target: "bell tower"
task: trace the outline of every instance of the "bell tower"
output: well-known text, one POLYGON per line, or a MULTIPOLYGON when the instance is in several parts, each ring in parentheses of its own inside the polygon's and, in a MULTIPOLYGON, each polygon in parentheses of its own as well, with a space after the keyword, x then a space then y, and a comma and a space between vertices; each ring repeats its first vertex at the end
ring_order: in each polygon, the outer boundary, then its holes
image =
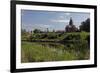
POLYGON ((73 25, 73 21, 71 16, 69 23, 69 25, 73 26, 71 25, 73 25))

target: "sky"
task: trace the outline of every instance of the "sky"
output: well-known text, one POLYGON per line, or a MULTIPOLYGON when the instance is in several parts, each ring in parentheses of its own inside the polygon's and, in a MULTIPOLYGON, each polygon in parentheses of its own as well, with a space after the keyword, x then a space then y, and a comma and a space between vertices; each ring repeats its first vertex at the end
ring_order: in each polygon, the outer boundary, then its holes
POLYGON ((72 18, 74 26, 75 25, 78 29, 81 24, 81 22, 85 21, 87 18, 90 18, 90 14, 88 13, 87 13, 79 12, 81 13, 77 12, 68 12, 54 11, 46 11, 32 10, 21 10, 21 28, 26 30, 27 31, 31 31, 35 29, 39 29, 43 31, 46 31, 48 27, 49 32, 50 31, 56 30, 54 31, 63 30, 61 31, 65 30, 66 25, 68 25, 70 18, 72 18))

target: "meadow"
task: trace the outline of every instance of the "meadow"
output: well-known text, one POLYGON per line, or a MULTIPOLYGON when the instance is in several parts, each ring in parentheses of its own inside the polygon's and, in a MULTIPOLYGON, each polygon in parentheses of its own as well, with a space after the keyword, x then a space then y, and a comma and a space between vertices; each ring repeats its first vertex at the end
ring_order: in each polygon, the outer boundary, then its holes
POLYGON ((69 61, 74 60, 88 60, 90 57, 90 45, 89 41, 90 43, 89 39, 90 35, 88 32, 78 32, 62 33, 49 32, 47 33, 34 33, 29 36, 29 33, 28 36, 24 35, 22 36, 21 47, 21 61, 22 63, 33 62, 40 62, 55 61, 67 61, 71 60, 69 61))

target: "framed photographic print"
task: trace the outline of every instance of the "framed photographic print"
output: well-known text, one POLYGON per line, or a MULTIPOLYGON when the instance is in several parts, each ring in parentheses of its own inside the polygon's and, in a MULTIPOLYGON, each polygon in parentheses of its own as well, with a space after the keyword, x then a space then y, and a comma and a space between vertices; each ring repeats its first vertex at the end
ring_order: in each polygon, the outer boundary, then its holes
POLYGON ((11 72, 15 72, 34 71, 50 70, 67 69, 86 68, 92 67, 96 67, 97 65, 97 7, 93 5, 82 5, 72 4, 52 3, 40 2, 22 1, 11 1, 11 72))

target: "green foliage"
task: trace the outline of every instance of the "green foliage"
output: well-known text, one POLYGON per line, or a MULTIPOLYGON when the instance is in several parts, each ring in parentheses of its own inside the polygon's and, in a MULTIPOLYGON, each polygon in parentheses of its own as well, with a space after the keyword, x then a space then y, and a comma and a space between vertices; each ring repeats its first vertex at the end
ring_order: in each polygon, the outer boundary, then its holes
POLYGON ((78 35, 70 34, 71 35, 67 35, 63 40, 81 40, 81 38, 79 34, 78 35))
POLYGON ((32 32, 36 33, 40 33, 42 31, 38 29, 36 29, 32 32))
POLYGON ((47 37, 49 39, 56 39, 57 38, 57 34, 53 33, 49 33, 47 37))
POLYGON ((90 32, 90 19, 88 17, 88 19, 82 22, 80 26, 80 30, 83 31, 90 32))
POLYGON ((89 44, 90 34, 87 32, 85 32, 81 31, 83 32, 79 32, 65 33, 60 33, 52 32, 40 33, 26 34, 28 35, 24 34, 22 37, 22 39, 27 39, 30 41, 26 41, 26 42, 22 40, 21 49, 21 59, 22 63, 25 62, 23 63, 30 62, 43 62, 47 61, 45 62, 50 61, 62 61, 67 60, 65 61, 72 60, 86 60, 90 58, 90 51, 89 47, 90 49, 89 44), (44 43, 42 42, 29 42, 34 40, 42 40, 47 41, 45 40, 51 41, 51 40, 55 41, 58 40, 63 42, 61 43, 45 42, 44 43), (26 35, 28 37, 23 37, 26 35))
POLYGON ((63 40, 85 40, 89 35, 89 33, 85 32, 81 32, 75 33, 76 32, 72 33, 64 34, 67 36, 63 37, 63 40))
POLYGON ((57 61, 72 60, 82 60, 89 59, 89 49, 86 41, 82 41, 78 43, 66 43, 62 44, 58 43, 46 43, 48 42, 42 43, 41 42, 39 43, 40 42, 36 43, 24 42, 22 42, 21 57, 21 61, 26 63, 27 62, 42 62, 47 61, 45 62, 50 61, 57 61))
POLYGON ((55 40, 56 41, 57 40, 62 41, 75 40, 86 40, 86 39, 89 35, 89 33, 85 32, 80 32, 66 33, 57 33, 53 32, 50 32, 46 33, 32 33, 34 34, 24 36, 23 34, 22 39, 23 40, 24 39, 28 39, 29 41, 36 40, 46 40, 50 41, 51 40, 55 40))

